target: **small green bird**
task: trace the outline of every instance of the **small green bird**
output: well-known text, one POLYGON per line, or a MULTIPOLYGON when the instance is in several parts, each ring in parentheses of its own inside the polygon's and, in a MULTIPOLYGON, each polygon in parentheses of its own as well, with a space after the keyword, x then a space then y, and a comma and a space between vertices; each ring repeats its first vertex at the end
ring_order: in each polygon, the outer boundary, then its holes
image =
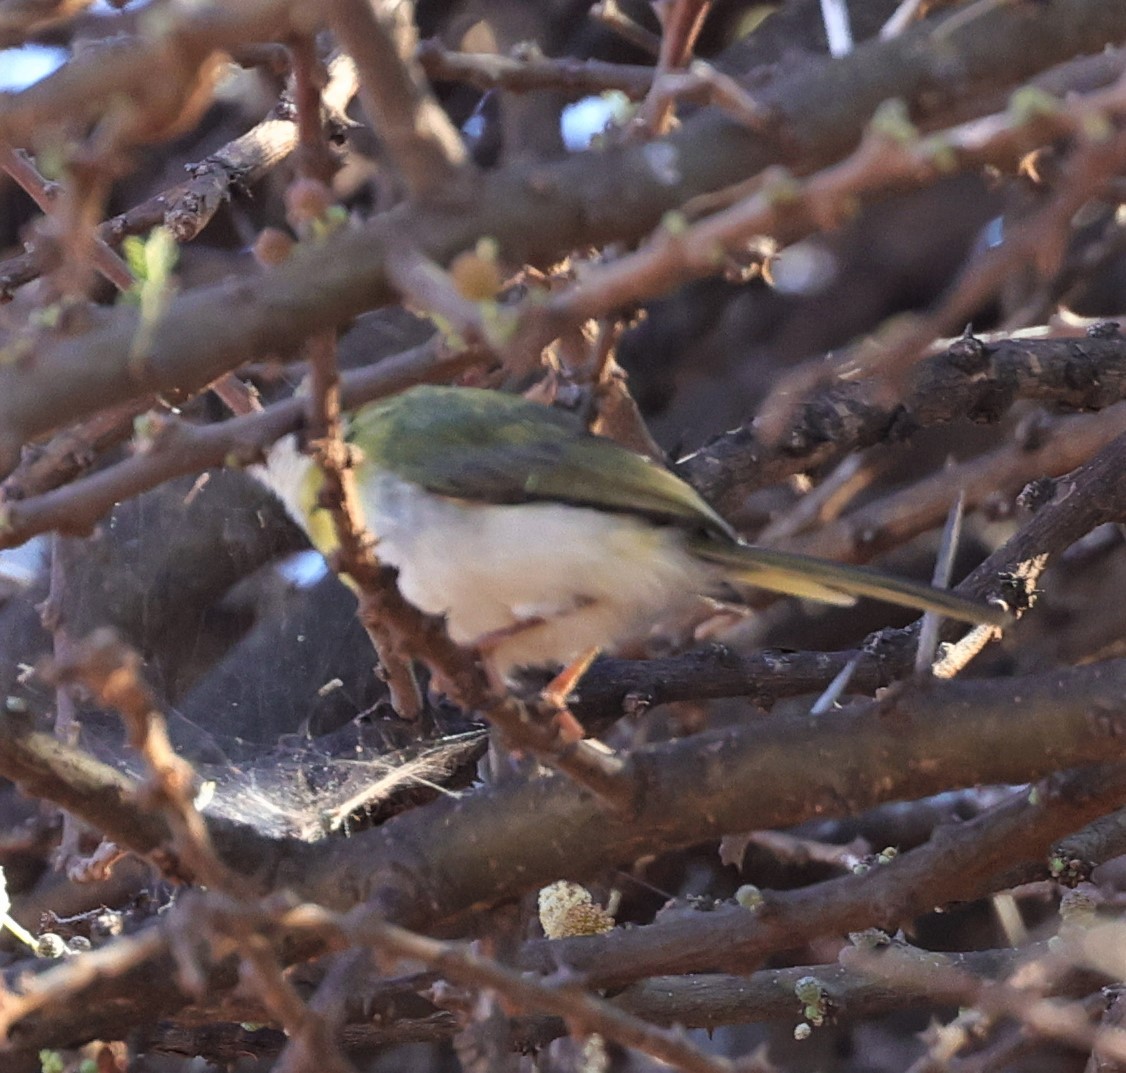
MULTIPOLYGON (((367 527, 375 534, 379 559, 398 569, 401 594, 422 611, 445 615, 453 641, 479 647, 495 672, 505 677, 517 668, 566 664, 593 648, 609 649, 646 636, 655 624, 687 619, 703 597, 749 586, 845 606, 863 595, 969 622, 1001 626, 1011 621, 1002 608, 980 604, 945 591, 860 568, 746 544, 691 486, 664 468, 610 440, 590 434, 571 415, 511 395, 480 389, 419 386, 356 412, 347 438, 362 452, 355 475, 367 527)), ((279 442, 258 474, 277 494, 320 551, 328 553, 336 544, 331 518, 318 504, 319 470, 289 440, 279 442)))

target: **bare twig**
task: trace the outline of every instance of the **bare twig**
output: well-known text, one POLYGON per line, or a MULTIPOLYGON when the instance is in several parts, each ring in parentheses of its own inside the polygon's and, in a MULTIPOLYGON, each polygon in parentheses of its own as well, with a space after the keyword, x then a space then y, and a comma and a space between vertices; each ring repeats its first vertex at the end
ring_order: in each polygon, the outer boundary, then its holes
POLYGON ((848 0, 821 0, 822 17, 830 54, 835 57, 843 56, 851 52, 854 46, 849 17, 848 0))
POLYGON ((355 583, 359 590, 360 618, 368 632, 383 668, 394 707, 402 718, 416 720, 424 707, 421 693, 410 665, 410 655, 398 644, 398 637, 386 617, 387 604, 392 598, 393 583, 377 563, 372 535, 366 530, 348 450, 342 439, 340 387, 335 355, 335 336, 322 334, 311 339, 308 348, 312 381, 309 399, 309 446, 323 474, 321 498, 331 514, 339 547, 339 566, 355 583))
POLYGON ((938 829, 930 842, 862 875, 845 876, 786 893, 764 893, 765 902, 756 910, 730 909, 652 925, 649 929, 617 930, 600 936, 528 944, 521 964, 549 972, 558 964, 591 976, 591 982, 606 985, 660 973, 747 969, 768 953, 819 937, 874 926, 892 928, 950 900, 969 900, 994 892, 999 878, 1018 862, 1043 861, 1053 839, 1107 812, 1126 791, 1126 766, 1110 766, 1073 772, 1049 781, 1032 792, 1022 791, 974 820, 938 829))
MULTIPOLYGON (((662 25, 662 31, 656 69, 657 83, 664 76, 688 65, 697 39, 711 6, 711 0, 663 0, 655 6, 662 25)), ((671 100, 652 91, 640 107, 639 118, 650 136, 659 136, 665 133, 673 117, 674 106, 671 100)))
POLYGON ((577 987, 539 981, 484 956, 463 945, 441 942, 368 917, 355 924, 309 913, 312 923, 343 929, 348 938, 372 945, 389 956, 423 962, 452 980, 471 987, 494 989, 520 1007, 562 1015, 581 1032, 595 1032, 692 1073, 766 1073, 770 1066, 754 1057, 735 1061, 711 1056, 694 1046, 679 1032, 658 1028, 577 987))
POLYGON ((639 24, 622 10, 617 0, 601 0, 590 7, 590 17, 603 23, 631 44, 655 57, 660 53, 660 37, 639 24))
POLYGON ((196 775, 190 765, 175 753, 168 738, 165 721, 152 692, 140 677, 141 657, 106 629, 71 647, 64 660, 57 660, 52 671, 60 681, 80 681, 123 716, 131 746, 138 751, 150 770, 150 782, 140 795, 141 802, 158 809, 167 819, 175 841, 166 853, 166 872, 194 878, 214 888, 236 892, 246 889, 243 879, 220 860, 213 849, 208 829, 194 804, 196 775))
MULTIPOLYGON (((210 426, 193 426, 171 417, 159 424, 150 442, 127 460, 71 484, 23 500, 3 502, 0 547, 17 547, 35 534, 53 530, 74 535, 85 535, 115 503, 154 487, 171 478, 222 465, 248 465, 261 460, 270 444, 300 426, 303 416, 303 401, 291 398, 258 412, 210 426)), ((387 359, 374 366, 346 374, 343 380, 345 405, 352 407, 404 389, 414 383, 445 380, 485 359, 483 355, 472 351, 447 354, 438 340, 387 359)))
POLYGON ((393 6, 378 0, 331 0, 327 11, 339 41, 353 59, 360 74, 361 96, 364 106, 413 197, 423 198, 442 192, 469 159, 458 132, 430 92, 413 56, 416 43, 412 3, 401 0, 393 6))
MULTIPOLYGON (((949 588, 955 556, 960 539, 966 499, 964 490, 959 490, 958 496, 950 508, 936 560, 932 581, 936 587, 949 588)), ((919 642, 915 665, 916 673, 926 673, 932 666, 939 637, 941 616, 928 611, 923 615, 920 627, 919 642)))
MULTIPOLYGON (((57 209, 58 186, 49 182, 41 175, 28 155, 21 151, 0 146, 0 168, 8 173, 35 201, 38 206, 45 214, 49 215, 57 209)), ((96 237, 93 246, 93 265, 100 273, 120 290, 127 290, 134 282, 134 277, 128 266, 106 243, 102 238, 96 237)))
POLYGON ((356 1073, 356 1068, 344 1057, 330 1023, 303 1001, 293 984, 283 973, 283 968, 268 940, 261 935, 253 934, 240 942, 244 973, 269 1011, 285 1028, 288 1039, 286 1048, 275 1068, 281 1073, 301 1073, 314 1068, 325 1073, 356 1073))
POLYGON ((591 59, 579 60, 573 57, 519 56, 457 52, 446 49, 436 39, 419 43, 416 56, 427 76, 436 81, 462 81, 484 90, 499 88, 516 93, 555 89, 577 97, 616 90, 635 100, 641 100, 649 92, 654 80, 653 67, 608 63, 591 59))

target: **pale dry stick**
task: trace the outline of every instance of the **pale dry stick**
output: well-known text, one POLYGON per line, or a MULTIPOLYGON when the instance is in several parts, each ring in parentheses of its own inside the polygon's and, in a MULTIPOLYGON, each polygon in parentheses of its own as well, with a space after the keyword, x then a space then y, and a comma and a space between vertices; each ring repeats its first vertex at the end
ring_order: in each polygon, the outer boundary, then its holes
POLYGON ((859 452, 848 455, 827 477, 806 493, 788 510, 771 519, 755 536, 756 542, 766 544, 778 543, 837 518, 852 499, 872 483, 879 475, 881 466, 859 452))
POLYGON ((241 380, 234 373, 230 372, 225 374, 209 386, 210 390, 223 402, 234 416, 242 416, 261 411, 262 405, 257 390, 241 380))
POLYGON ((881 29, 879 36, 883 41, 899 35, 907 28, 917 15, 924 0, 902 0, 894 13, 890 16, 881 29))
POLYGON ((326 8, 330 22, 342 47, 353 57, 360 79, 360 99, 412 197, 423 198, 441 193, 468 164, 468 154, 458 131, 432 94, 414 58, 416 43, 413 3, 403 0, 391 4, 383 0, 330 0, 326 8))
MULTIPOLYGON (((940 588, 948 588, 950 584, 956 551, 960 540, 966 500, 965 490, 961 489, 949 511, 939 547, 931 583, 940 588)), ((943 617, 932 612, 925 612, 921 621, 915 664, 916 674, 924 674, 932 668, 943 617)))
POLYGON ((935 678, 950 679, 957 675, 992 642, 998 638, 997 628, 988 626, 975 626, 958 642, 941 646, 938 652, 938 657, 931 668, 931 672, 935 678))
POLYGON ((835 58, 848 55, 854 47, 848 8, 848 0, 820 0, 822 19, 831 56, 835 58))
POLYGON ((860 656, 853 656, 832 680, 810 709, 810 716, 819 716, 831 711, 850 683, 860 661, 860 656))

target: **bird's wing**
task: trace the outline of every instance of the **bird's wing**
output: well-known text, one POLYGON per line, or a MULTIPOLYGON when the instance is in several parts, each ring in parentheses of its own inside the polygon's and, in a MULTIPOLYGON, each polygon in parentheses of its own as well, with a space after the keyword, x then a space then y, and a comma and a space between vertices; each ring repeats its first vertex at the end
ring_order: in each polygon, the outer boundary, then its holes
POLYGON ((859 595, 918 610, 932 612, 967 623, 1004 627, 1011 624, 1011 617, 1000 607, 980 603, 941 589, 893 577, 871 570, 778 550, 762 548, 701 536, 689 536, 689 546, 696 555, 723 568, 735 583, 839 605, 850 605, 859 595))
POLYGON ((590 434, 570 415, 518 398, 460 388, 437 399, 441 405, 392 408, 394 402, 358 414, 355 440, 374 455, 372 462, 432 492, 473 501, 500 504, 551 501, 644 516, 734 538, 731 528, 688 484, 663 467, 607 439, 590 434))

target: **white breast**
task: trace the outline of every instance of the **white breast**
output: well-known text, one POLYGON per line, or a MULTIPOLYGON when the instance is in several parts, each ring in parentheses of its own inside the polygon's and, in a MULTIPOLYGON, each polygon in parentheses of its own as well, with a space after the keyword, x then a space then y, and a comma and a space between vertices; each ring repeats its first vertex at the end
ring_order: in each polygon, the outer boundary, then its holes
POLYGON ((460 644, 474 644, 491 635, 493 663, 503 674, 514 667, 566 662, 592 647, 612 647, 628 639, 643 637, 655 623, 686 614, 710 587, 711 571, 685 550, 677 530, 624 515, 555 504, 485 505, 432 495, 411 483, 384 474, 364 487, 362 496, 367 523, 378 540, 377 552, 383 561, 400 569, 399 584, 404 597, 424 611, 447 615, 451 637, 460 644), (544 621, 526 629, 514 628, 536 620, 544 621))

